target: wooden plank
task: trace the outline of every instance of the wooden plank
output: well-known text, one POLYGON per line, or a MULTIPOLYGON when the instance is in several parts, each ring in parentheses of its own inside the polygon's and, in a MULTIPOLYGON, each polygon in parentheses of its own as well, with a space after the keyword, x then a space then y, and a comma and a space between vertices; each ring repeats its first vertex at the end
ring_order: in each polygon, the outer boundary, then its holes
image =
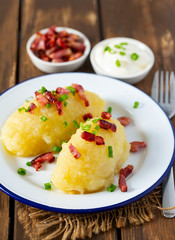
MULTIPOLYGON (((41 29, 49 27, 54 24, 58 26, 62 26, 74 28, 84 33, 89 39, 93 46, 95 42, 100 41, 100 37, 98 25, 97 5, 95 0, 86 0, 86 2, 79 0, 72 1, 68 0, 60 1, 62 0, 52 0, 52 2, 45 0, 40 0, 36 1, 32 0, 24 0, 22 11, 21 31, 20 52, 20 76, 19 81, 43 74, 43 73, 34 67, 31 62, 26 52, 26 44, 29 37, 41 29)), ((89 60, 85 61, 87 62, 77 71, 81 71, 91 72, 92 70, 89 60)))
MULTIPOLYGON (((14 85, 16 81, 16 69, 17 47, 17 40, 18 18, 18 0, 10 1, 12 0, 5 0, 7 1, 0 0, 0 30, 1 34, 0 41, 0 47, 1 45, 0 54, 1 61, 0 68, 0 93, 4 91, 8 88, 14 85)), ((0 238, 4 240, 8 240, 13 235, 13 231, 11 234, 11 230, 13 230, 13 211, 10 215, 10 199, 7 195, 0 191, 0 238)))

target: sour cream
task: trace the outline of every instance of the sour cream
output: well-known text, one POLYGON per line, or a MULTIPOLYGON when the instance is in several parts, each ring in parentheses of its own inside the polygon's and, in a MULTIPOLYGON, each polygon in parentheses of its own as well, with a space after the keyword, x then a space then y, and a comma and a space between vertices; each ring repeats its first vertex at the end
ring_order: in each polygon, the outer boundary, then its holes
POLYGON ((134 39, 126 38, 112 38, 103 41, 96 45, 92 51, 91 57, 91 61, 95 71, 98 73, 122 79, 133 77, 136 77, 143 74, 147 74, 151 68, 154 62, 154 56, 150 48, 144 44, 134 39))

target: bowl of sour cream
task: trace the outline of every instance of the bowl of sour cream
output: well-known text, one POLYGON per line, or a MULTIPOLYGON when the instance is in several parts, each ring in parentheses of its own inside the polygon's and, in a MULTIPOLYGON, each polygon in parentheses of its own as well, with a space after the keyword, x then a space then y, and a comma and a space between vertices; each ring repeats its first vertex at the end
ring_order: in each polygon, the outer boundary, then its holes
POLYGON ((96 73, 116 78, 127 82, 131 84, 134 84, 144 79, 144 78, 150 71, 153 66, 155 60, 154 55, 152 51, 148 46, 141 42, 137 40, 129 38, 123 37, 117 37, 115 38, 110 38, 102 41, 95 45, 92 50, 90 56, 90 60, 93 68, 96 73))

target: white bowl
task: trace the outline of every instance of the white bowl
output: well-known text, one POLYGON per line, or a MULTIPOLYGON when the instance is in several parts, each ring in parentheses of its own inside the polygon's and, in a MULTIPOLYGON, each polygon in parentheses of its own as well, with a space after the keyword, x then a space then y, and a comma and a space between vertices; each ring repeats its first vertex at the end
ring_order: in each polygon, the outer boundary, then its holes
MULTIPOLYGON (((114 38, 110 38, 102 41, 95 45, 92 50, 90 56, 90 60, 95 73, 112 77, 122 80, 131 84, 134 84, 144 79, 144 78, 150 71, 153 66, 155 60, 154 55, 152 51, 148 46, 141 42, 137 40, 129 38, 123 37, 118 37, 114 38), (104 51, 104 48, 115 41, 116 41, 117 45, 120 42, 126 43, 125 42, 133 44, 138 47, 141 51, 143 50, 150 57, 149 62, 146 67, 138 72, 137 71, 130 74, 129 73, 122 76, 122 75, 116 72, 115 73, 110 71, 109 66, 100 64, 101 61, 104 54, 100 51, 104 51), (99 54, 99 52, 101 52, 101 56, 97 54, 99 54)), ((116 49, 118 50, 116 51, 122 51, 120 50, 116 49)))
MULTIPOLYGON (((66 72, 70 72, 75 70, 82 66, 82 65, 85 61, 87 58, 90 51, 91 46, 90 42, 86 36, 82 33, 74 29, 66 27, 56 27, 56 31, 58 32, 64 30, 68 32, 69 33, 77 34, 78 36, 82 38, 86 47, 84 52, 82 56, 77 59, 71 61, 58 63, 54 63, 45 61, 39 58, 31 51, 30 47, 36 36, 36 34, 32 35, 29 39, 26 46, 26 49, 29 56, 34 65, 40 70, 47 73, 66 72)), ((47 32, 49 28, 47 28, 39 31, 42 33, 46 33, 47 32)))

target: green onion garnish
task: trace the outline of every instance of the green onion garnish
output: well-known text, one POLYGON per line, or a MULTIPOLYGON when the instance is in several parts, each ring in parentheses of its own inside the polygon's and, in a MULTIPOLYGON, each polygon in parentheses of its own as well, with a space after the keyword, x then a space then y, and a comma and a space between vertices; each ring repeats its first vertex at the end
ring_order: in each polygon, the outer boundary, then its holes
POLYGON ((132 60, 136 61, 139 57, 140 56, 136 53, 132 53, 130 57, 131 57, 132 60))
POLYGON ((53 150, 55 152, 59 152, 63 149, 62 148, 56 145, 54 145, 53 150))
POLYGON ((53 90, 50 92, 54 95, 56 95, 56 91, 54 90, 53 90))
POLYGON ((129 44, 125 42, 121 42, 123 43, 120 43, 120 45, 127 45, 129 44))
POLYGON ((39 93, 43 93, 48 90, 43 86, 42 85, 41 89, 38 90, 39 93))
POLYGON ((97 131, 92 131, 92 134, 96 135, 97 133, 97 131))
POLYGON ((67 126, 68 125, 66 121, 64 121, 63 124, 66 129, 67 126))
POLYGON ((120 50, 120 55, 125 55, 125 52, 121 51, 120 50))
POLYGON ((51 188, 51 183, 49 182, 50 183, 46 183, 45 182, 44 187, 46 190, 50 190, 51 188))
POLYGON ((104 50, 106 52, 107 51, 112 54, 116 54, 116 51, 112 49, 108 46, 106 46, 104 50))
POLYGON ((45 122, 49 119, 43 115, 40 119, 44 122, 45 122))
POLYGON ((50 108, 51 106, 50 102, 49 104, 48 102, 46 105, 46 108, 50 108))
POLYGON ((113 151, 112 146, 108 146, 108 156, 109 158, 113 158, 113 151))
POLYGON ((63 103, 65 107, 67 106, 68 102, 67 101, 63 101, 65 102, 63 103))
POLYGON ((21 107, 23 108, 19 108, 18 111, 21 112, 22 110, 26 110, 25 107, 21 107))
POLYGON ((62 146, 63 143, 67 143, 66 139, 65 141, 64 139, 61 144, 62 146))
POLYGON ((66 88, 70 90, 70 91, 73 95, 74 96, 76 92, 76 89, 71 86, 69 86, 66 88))
POLYGON ((108 51, 112 49, 108 46, 107 45, 104 49, 104 51, 108 51))
POLYGON ((75 128, 79 128, 79 124, 74 120, 73 119, 74 126, 75 128))
POLYGON ((91 127, 91 125, 84 125, 86 126, 82 126, 82 130, 87 131, 89 131, 91 127))
POLYGON ((100 126, 98 125, 94 128, 97 130, 101 129, 100 128, 100 126))
POLYGON ((110 192, 113 192, 116 188, 117 187, 113 184, 111 184, 108 188, 107 186, 107 190, 110 192))
POLYGON ((114 44, 114 47, 119 49, 126 50, 125 48, 120 45, 116 44, 115 46, 114 44))
POLYGON ((31 162, 27 162, 26 164, 27 166, 31 166, 31 162))
POLYGON ((17 171, 18 174, 21 175, 26 175, 26 170, 23 168, 19 168, 17 171))
POLYGON ((117 59, 115 63, 117 67, 120 67, 121 65, 120 61, 117 59))
POLYGON ((29 97, 24 101, 29 102, 33 99, 33 96, 32 96, 30 97, 29 97))
POLYGON ((111 114, 112 110, 112 107, 109 106, 107 110, 107 112, 111 114))
POLYGON ((66 94, 61 95, 58 99, 59 100, 62 102, 66 100, 68 97, 68 95, 66 94))
POLYGON ((89 121, 90 119, 91 118, 87 118, 85 122, 89 121))
POLYGON ((98 119, 94 119, 93 118, 92 123, 96 123, 102 118, 96 118, 98 119))
POLYGON ((139 102, 137 101, 135 101, 134 104, 133 108, 137 108, 139 106, 139 102))

